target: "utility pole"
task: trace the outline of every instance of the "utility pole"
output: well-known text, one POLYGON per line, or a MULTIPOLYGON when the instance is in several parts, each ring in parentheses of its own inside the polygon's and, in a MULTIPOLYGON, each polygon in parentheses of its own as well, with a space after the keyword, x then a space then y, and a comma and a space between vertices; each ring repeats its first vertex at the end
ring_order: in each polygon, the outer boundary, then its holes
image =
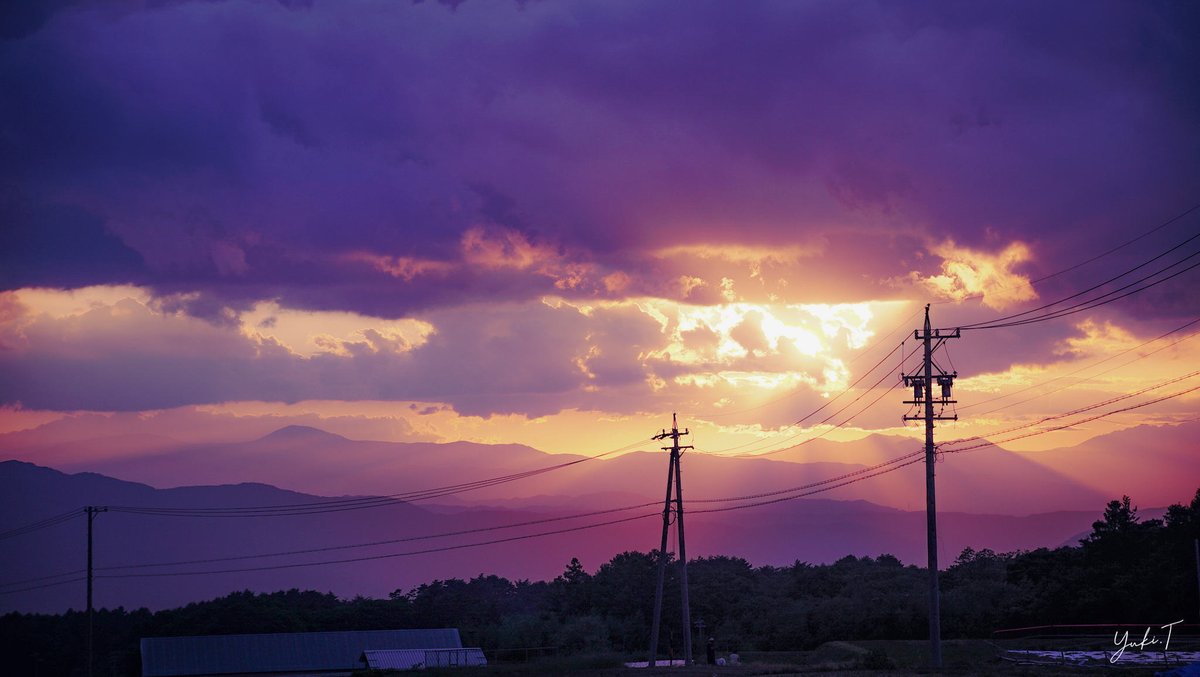
POLYGON ((657 577, 654 610, 651 633, 649 667, 656 667, 658 642, 660 630, 667 541, 672 511, 672 489, 675 494, 675 519, 678 535, 681 593, 681 606, 685 664, 691 665, 693 659, 688 587, 680 458, 683 450, 692 449, 690 445, 680 446, 680 438, 691 433, 685 428, 682 432, 678 430, 676 414, 673 414, 673 423, 671 431, 664 430, 651 439, 656 440, 671 438, 672 445, 661 449, 670 452, 666 491, 663 514, 663 524, 657 569, 657 577))
POLYGON ((940 635, 940 606, 938 576, 935 483, 936 446, 934 440, 934 420, 957 420, 957 415, 947 416, 934 412, 934 390, 936 369, 936 383, 940 388, 939 404, 943 405, 956 403, 951 398, 951 391, 956 372, 947 373, 934 363, 933 354, 947 339, 960 337, 960 329, 944 333, 940 330, 932 330, 928 303, 925 308, 924 331, 914 330, 914 338, 924 342, 924 356, 923 363, 914 374, 902 376, 905 386, 913 388, 913 399, 903 403, 924 407, 923 415, 904 416, 904 420, 924 420, 926 436, 925 451, 926 475, 928 567, 929 575, 929 624, 931 664, 934 669, 942 669, 942 657, 940 635))
POLYGON ((87 581, 86 585, 87 593, 86 605, 87 621, 87 632, 88 676, 93 677, 93 618, 94 614, 93 599, 93 523, 98 513, 107 512, 108 508, 104 507, 86 506, 85 511, 87 518, 87 581))

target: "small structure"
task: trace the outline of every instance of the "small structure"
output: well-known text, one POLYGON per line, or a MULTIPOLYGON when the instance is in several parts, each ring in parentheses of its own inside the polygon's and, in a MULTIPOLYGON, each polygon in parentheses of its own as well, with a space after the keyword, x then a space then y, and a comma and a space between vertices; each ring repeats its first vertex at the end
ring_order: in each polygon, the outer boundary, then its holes
POLYGON ((487 666, 487 661, 481 648, 448 648, 442 649, 369 650, 364 652, 361 661, 370 669, 384 669, 399 670, 420 669, 430 667, 468 667, 487 666))
POLYGON ((420 653, 424 662, 427 651, 432 650, 435 657, 441 650, 449 659, 459 657, 455 652, 476 651, 482 659, 481 650, 463 650, 457 628, 373 631, 323 632, 141 638, 142 677, 209 677, 252 676, 291 677, 321 675, 348 675, 365 667, 363 659, 366 652, 387 651, 414 651, 420 653))

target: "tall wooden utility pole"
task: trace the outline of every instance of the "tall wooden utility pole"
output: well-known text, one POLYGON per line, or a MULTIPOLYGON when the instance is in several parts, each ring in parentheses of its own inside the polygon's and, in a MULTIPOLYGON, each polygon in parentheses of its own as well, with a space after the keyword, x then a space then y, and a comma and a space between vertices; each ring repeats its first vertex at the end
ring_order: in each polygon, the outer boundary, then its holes
POLYGON ((929 630, 932 667, 939 670, 942 666, 942 657, 940 635, 940 610, 937 551, 935 482, 936 447, 934 440, 934 420, 957 420, 957 415, 945 416, 934 413, 935 383, 940 389, 939 403, 943 405, 956 403, 951 398, 951 390, 956 372, 947 373, 933 362, 933 353, 947 339, 961 337, 959 328, 945 334, 940 330, 932 330, 929 315, 929 304, 925 309, 924 331, 914 331, 914 338, 924 342, 924 358, 921 366, 913 375, 903 375, 904 385, 913 388, 913 399, 904 403, 924 407, 923 415, 904 416, 904 420, 924 420, 926 431, 925 458, 926 466, 927 532, 929 584, 929 630))
POLYGON ((86 583, 87 597, 86 601, 87 623, 87 646, 88 676, 92 677, 93 673, 93 617, 94 613, 93 596, 93 523, 98 513, 108 511, 107 507, 86 506, 85 511, 87 518, 87 576, 86 583))
POLYGON ((691 433, 687 430, 679 431, 674 413, 672 431, 664 430, 651 439, 658 440, 672 438, 672 446, 662 448, 670 453, 670 457, 663 514, 663 524, 657 569, 657 577, 650 646, 649 667, 656 667, 658 642, 661 625, 661 617, 666 558, 666 549, 672 510, 672 488, 675 493, 675 521, 677 525, 681 591, 681 608, 685 663, 690 665, 693 659, 688 586, 680 458, 683 450, 692 449, 690 445, 680 446, 680 437, 691 433))

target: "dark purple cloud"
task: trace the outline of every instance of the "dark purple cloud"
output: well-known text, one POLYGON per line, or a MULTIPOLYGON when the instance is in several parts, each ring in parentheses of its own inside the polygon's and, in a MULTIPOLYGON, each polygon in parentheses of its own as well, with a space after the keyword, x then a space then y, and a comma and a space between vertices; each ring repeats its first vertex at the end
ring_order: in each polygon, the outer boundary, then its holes
POLYGON ((11 288, 38 286, 63 287, 78 287, 97 284, 147 283, 151 278, 141 256, 104 228, 103 222, 93 214, 72 205, 33 203, 16 195, 10 194, 0 198, 0 220, 5 224, 0 233, 0 286, 11 288))
MULTIPOLYGON (((598 282, 558 291, 566 296, 663 295, 681 271, 646 259, 645 250, 694 241, 772 246, 823 237, 831 246, 808 271, 849 300, 895 294, 880 282, 912 271, 937 272, 936 258, 914 259, 927 242, 949 238, 983 250, 1028 240, 1038 255, 1029 272, 1048 272, 1103 249, 1193 203, 1200 170, 1200 90, 1197 10, 1186 3, 1006 3, 1001 6, 935 3, 451 3, 313 3, 294 12, 287 3, 175 2, 136 10, 104 3, 9 9, 0 56, 0 83, 9 96, 0 116, 1 177, 31 202, 27 212, 62 222, 43 230, 32 216, 13 230, 62 233, 62 251, 49 251, 37 237, 18 236, 6 257, 27 262, 3 279, 5 287, 143 281, 164 293, 201 292, 194 312, 209 316, 268 297, 300 308, 342 308, 389 316, 488 299, 526 299, 544 294, 554 281, 532 269, 491 271, 460 265, 442 275, 403 279, 344 263, 343 255, 362 253, 460 264, 463 233, 478 226, 509 229, 606 274, 619 270, 635 278, 626 292, 603 291, 598 282), (97 260, 76 270, 80 245, 89 242, 97 260)), ((1163 289, 1179 313, 1195 312, 1182 286, 1163 289)), ((818 285, 793 284, 788 299, 818 285)))

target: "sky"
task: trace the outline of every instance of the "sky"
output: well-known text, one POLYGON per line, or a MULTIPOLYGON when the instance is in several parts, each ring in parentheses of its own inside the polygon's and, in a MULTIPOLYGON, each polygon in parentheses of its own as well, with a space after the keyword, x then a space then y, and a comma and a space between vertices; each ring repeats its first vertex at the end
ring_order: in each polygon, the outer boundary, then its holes
MULTIPOLYGON (((1076 294, 1170 250, 1142 273, 1198 252, 1199 217, 1200 126, 1200 6, 1183 2, 878 2, 364 1, 6 2, 0 17, 0 432, 32 431, 46 440, 152 434, 187 441, 250 439, 296 422, 363 440, 520 442, 548 452, 597 453, 646 441, 677 413, 701 453, 762 452, 817 435, 848 441, 874 433, 920 436, 896 384, 928 302, 934 327, 951 328, 1018 313, 1076 294), (851 400, 859 403, 822 426, 818 422, 851 400), (798 426, 788 426, 830 401, 837 402, 798 426)), ((1200 317, 1199 270, 1110 304, 1033 325, 962 332, 937 358, 957 380, 960 419, 938 433, 958 437, 1000 431, 1157 385, 1125 406, 1187 389, 1196 379, 1158 385, 1200 369, 1199 324, 1147 343, 1200 317)), ((1200 398, 1194 393, 1012 444, 1027 451, 1060 447, 1140 424, 1167 426, 1197 418, 1200 398)))

